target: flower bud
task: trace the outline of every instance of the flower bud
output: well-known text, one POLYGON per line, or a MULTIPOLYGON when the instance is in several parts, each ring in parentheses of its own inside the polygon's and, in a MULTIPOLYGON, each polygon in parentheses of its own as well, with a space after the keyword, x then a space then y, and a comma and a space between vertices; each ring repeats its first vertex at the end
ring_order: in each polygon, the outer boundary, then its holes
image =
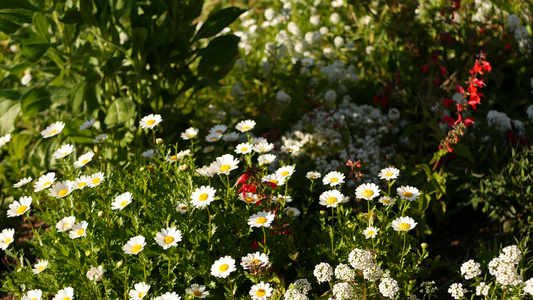
POLYGON ((86 256, 90 256, 92 252, 89 250, 88 249, 85 253, 86 256))
POLYGON ((103 215, 103 211, 99 211, 97 215, 99 216, 97 217, 102 217, 103 215))
POLYGON ((157 138, 156 140, 156 144, 160 144, 163 143, 163 139, 161 138, 157 138))

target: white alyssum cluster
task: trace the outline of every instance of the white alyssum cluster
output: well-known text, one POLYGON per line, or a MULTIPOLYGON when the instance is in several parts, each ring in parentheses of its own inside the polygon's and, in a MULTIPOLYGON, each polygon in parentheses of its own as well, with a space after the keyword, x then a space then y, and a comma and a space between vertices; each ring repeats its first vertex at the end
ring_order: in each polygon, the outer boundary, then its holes
POLYGON ((313 273, 319 283, 328 282, 332 279, 333 274, 333 270, 330 264, 323 262, 317 265, 316 265, 313 273))
POLYGON ((485 283, 486 282, 480 282, 476 287, 476 295, 479 296, 487 296, 490 290, 490 286, 485 283))
POLYGON ((522 53, 528 55, 532 52, 533 44, 530 35, 526 27, 520 25, 520 19, 516 14, 511 14, 507 19, 507 24, 509 29, 513 34, 514 37, 518 44, 519 50, 522 53))
POLYGON ((336 267, 334 272, 337 279, 350 282, 355 280, 356 273, 355 272, 350 266, 341 263, 336 267))
POLYGON ((379 285, 379 289, 382 296, 387 298, 394 299, 399 290, 398 282, 394 279, 389 277, 383 277, 379 285))
POLYGON ((355 291, 351 284, 344 282, 339 282, 341 283, 336 283, 333 287, 332 292, 335 297, 335 299, 354 299, 355 297, 355 291))
POLYGON ((525 282, 525 285, 523 289, 524 293, 531 295, 533 295, 533 277, 525 282))
POLYGON ((516 265, 519 263, 523 255, 516 245, 512 245, 504 248, 498 257, 495 258, 490 261, 488 266, 490 274, 496 277, 496 282, 504 286, 516 286, 522 284, 523 282, 522 276, 518 274, 516 265))
POLYGON ((497 111, 495 110, 490 110, 487 115, 487 121, 489 126, 492 127, 496 128, 500 133, 505 133, 506 131, 511 129, 511 120, 507 115, 506 113, 497 111))
POLYGON ((480 264, 471 259, 471 260, 468 261, 462 264, 461 269, 461 274, 464 278, 468 280, 476 277, 480 275, 481 273, 480 264))
POLYGON ((449 287, 448 292, 454 299, 459 299, 465 295, 466 289, 464 289, 461 283, 454 283, 449 287))
POLYGON ((292 284, 292 288, 287 289, 287 290, 284 295, 284 299, 287 300, 308 300, 307 294, 311 289, 311 284, 308 280, 304 278, 305 279, 299 279, 297 280, 292 284))

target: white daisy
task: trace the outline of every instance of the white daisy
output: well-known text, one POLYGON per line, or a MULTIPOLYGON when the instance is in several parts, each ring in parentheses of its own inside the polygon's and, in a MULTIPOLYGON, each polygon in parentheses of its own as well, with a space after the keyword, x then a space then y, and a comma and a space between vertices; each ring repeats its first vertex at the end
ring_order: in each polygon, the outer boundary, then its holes
POLYGON ((306 178, 311 179, 317 179, 321 177, 321 174, 319 172, 313 171, 311 171, 306 174, 306 178))
POLYGON ((202 186, 199 188, 195 189, 195 191, 191 194, 190 199, 191 199, 190 203, 196 208, 201 208, 205 207, 215 200, 215 195, 216 191, 213 187, 207 186, 202 186))
POLYGON ((219 278, 225 278, 229 276, 231 272, 232 272, 236 270, 235 264, 235 260, 229 256, 225 256, 215 261, 211 268, 211 275, 212 275, 219 278))
POLYGON ((22 187, 22 186, 27 184, 31 182, 34 179, 31 177, 27 177, 20 180, 20 181, 13 185, 13 187, 18 188, 22 187))
POLYGON ((105 269, 101 266, 97 267, 91 267, 91 269, 87 272, 86 277, 91 281, 95 281, 95 282, 99 281, 103 278, 103 274, 108 270, 105 269))
POLYGON ((300 215, 301 213, 297 208, 293 207, 288 207, 284 208, 283 212, 287 215, 292 217, 296 217, 300 215))
POLYGON ((237 169, 239 162, 238 158, 234 158, 231 154, 226 154, 216 158, 216 162, 215 160, 212 164, 211 162, 210 168, 215 172, 220 175, 221 174, 229 175, 230 171, 237 169))
POLYGON ((258 201, 258 197, 256 194, 247 192, 245 193, 240 193, 238 194, 239 200, 240 200, 249 204, 252 204, 257 202, 258 201))
POLYGON ((42 272, 43 271, 47 268, 49 263, 48 260, 41 260, 35 264, 33 270, 32 268, 33 274, 37 274, 42 272))
POLYGON ((36 290, 32 290, 28 291, 26 295, 21 298, 21 300, 41 300, 42 295, 42 291, 39 289, 34 289, 36 290))
POLYGON ((232 142, 238 140, 240 136, 240 134, 235 132, 228 132, 223 135, 222 139, 227 142, 232 142))
POLYGON ((379 178, 382 179, 389 181, 392 180, 396 179, 399 175, 400 170, 394 167, 390 167, 388 168, 382 169, 379 174, 379 178))
POLYGON ((260 166, 267 165, 271 163, 276 159, 276 155, 272 154, 266 154, 258 156, 258 162, 260 166))
POLYGON ((235 128, 239 131, 241 132, 245 132, 249 131, 255 127, 256 123, 255 121, 251 120, 245 120, 238 123, 235 128))
POLYGON ((59 134, 63 129, 65 125, 63 122, 59 121, 50 125, 45 129, 41 132, 42 137, 44 138, 48 138, 59 134))
POLYGON ((278 186, 283 186, 285 183, 285 178, 280 176, 275 173, 262 177, 262 182, 268 182, 276 184, 278 186))
POLYGON ((155 298, 154 300, 179 300, 182 298, 175 292, 168 292, 160 296, 155 298))
POLYGON ((116 197, 115 198, 112 203, 111 205, 111 209, 114 210, 121 210, 125 207, 132 202, 132 195, 130 192, 126 192, 116 197))
POLYGON ((197 167, 196 172, 202 176, 209 178, 213 177, 217 172, 209 167, 210 166, 203 166, 202 168, 198 168, 197 167))
POLYGON ((94 143, 103 143, 108 137, 108 135, 106 134, 99 134, 101 135, 97 135, 93 140, 94 143))
POLYGON ((414 228, 417 224, 411 217, 399 217, 392 221, 391 225, 395 231, 408 231, 414 228))
POLYGON ((288 203, 292 202, 292 197, 290 196, 284 196, 280 194, 277 195, 279 196, 273 196, 272 199, 273 201, 281 203, 288 203))
POLYGON ((11 140, 11 136, 10 134, 6 134, 5 136, 0 137, 0 147, 4 146, 6 144, 11 140))
POLYGON ((184 131, 186 132, 181 133, 181 138, 185 140, 188 140, 196 137, 199 131, 200 130, 192 127, 189 128, 184 131))
POLYGON ((360 199, 371 200, 376 197, 380 196, 380 190, 378 186, 376 184, 372 183, 366 183, 357 187, 355 193, 357 199, 360 199))
POLYGON ((214 132, 216 133, 209 133, 205 138, 207 142, 214 142, 218 141, 222 138, 223 134, 218 133, 214 132))
POLYGON ((69 180, 61 182, 56 183, 49 189, 49 193, 48 195, 53 197, 60 198, 66 197, 68 195, 72 192, 73 188, 73 184, 69 180))
POLYGON ((181 214, 185 214, 188 210, 188 206, 186 202, 178 202, 176 207, 177 211, 181 213, 181 214))
POLYGON ((408 186, 399 186, 401 187, 397 188, 397 193, 402 199, 406 199, 410 201, 414 201, 417 200, 420 194, 418 189, 414 187, 408 186))
POLYGON ((73 181, 71 181, 72 185, 74 189, 82 189, 90 184, 91 184, 91 177, 86 175, 83 175, 78 178, 77 178, 73 181))
POLYGON ((70 144, 67 144, 62 146, 53 153, 53 157, 57 159, 66 157, 66 156, 70 154, 75 150, 74 146, 70 144))
POLYGON ((65 289, 59 290, 55 297, 51 300, 72 300, 74 297, 74 289, 71 287, 66 287, 65 289))
POLYGON ((290 143, 283 145, 281 148, 282 151, 289 154, 295 154, 300 151, 300 146, 297 145, 293 143, 290 143))
POLYGON ((105 178, 103 173, 102 172, 98 172, 96 173, 91 175, 89 181, 88 186, 92 188, 93 188, 99 185, 104 179, 105 178))
POLYGON ((150 115, 143 117, 140 121, 140 127, 144 129, 145 128, 152 129, 159 124, 162 120, 161 116, 158 114, 150 114, 150 115))
POLYGON ((250 290, 249 294, 252 298, 252 300, 265 300, 269 298, 272 294, 273 289, 271 288, 269 283, 260 282, 260 283, 253 285, 250 290))
POLYGON ((269 258, 268 257, 265 253, 256 252, 254 253, 250 253, 243 257, 242 256, 241 262, 241 266, 245 269, 247 270, 251 268, 258 267, 264 267, 268 266, 269 262, 269 258))
POLYGON ((150 289, 151 285, 149 285, 144 282, 140 282, 135 284, 133 289, 129 291, 130 300, 136 300, 143 299, 147 294, 150 289))
POLYGON ((255 146, 261 143, 265 143, 268 141, 263 137, 252 137, 252 142, 254 146, 255 146))
POLYGON ((171 156, 169 155, 166 159, 167 162, 174 162, 181 159, 186 156, 190 155, 190 150, 189 149, 181 151, 176 154, 171 156))
POLYGON ((75 223, 75 217, 73 216, 68 216, 70 217, 65 217, 58 222, 55 227, 56 227, 58 232, 63 232, 68 231, 72 229, 75 223))
POLYGON ((277 175, 285 178, 289 177, 294 173, 295 169, 295 167, 293 166, 284 166, 280 168, 276 171, 276 173, 277 175))
POLYGON ((19 201, 15 201, 9 205, 9 210, 7 211, 7 215, 8 217, 12 217, 19 216, 27 212, 31 207, 32 202, 32 198, 28 196, 24 196, 19 199, 19 201))
POLYGON ((150 149, 145 151, 141 153, 141 156, 147 158, 152 158, 153 155, 158 152, 158 149, 153 148, 155 149, 150 149))
POLYGON ((224 134, 224 133, 227 129, 227 126, 223 125, 216 125, 210 129, 209 132, 209 133, 213 133, 224 134))
POLYGON ((9 229, 4 229, 0 234, 0 249, 5 250, 6 250, 11 243, 13 243, 14 239, 14 236, 15 230, 11 228, 9 229))
POLYGON ((80 168, 90 162, 94 156, 94 152, 90 151, 89 151, 78 158, 76 162, 74 162, 74 167, 76 168, 80 168))
POLYGON ((384 205, 385 206, 389 206, 393 204, 394 203, 394 199, 391 198, 387 196, 382 196, 378 201, 384 205))
POLYGON ((274 147, 275 146, 271 143, 265 142, 261 142, 259 143, 254 145, 253 150, 258 153, 266 153, 271 151, 274 147))
POLYGON ((95 122, 96 119, 94 118, 91 119, 86 121, 80 126, 80 130, 84 130, 93 126, 95 122))
POLYGON ((344 174, 341 173, 336 171, 330 171, 323 179, 323 185, 336 186, 344 183, 344 178, 345 178, 344 174))
POLYGON ((270 227, 271 224, 275 218, 275 215, 270 212, 269 212, 262 211, 255 214, 254 214, 248 218, 248 224, 252 227, 270 227))
POLYGON ((364 233, 366 239, 370 238, 374 238, 376 237, 379 230, 379 228, 370 226, 371 227, 367 227, 363 232, 363 235, 364 233))
POLYGON ((343 203, 344 201, 344 196, 340 191, 336 190, 330 190, 322 193, 319 198, 319 203, 327 207, 336 207, 339 203, 343 203))
POLYGON ((86 231, 88 224, 86 221, 81 221, 73 226, 69 233, 69 237, 72 239, 75 239, 81 237, 85 237, 86 235, 86 231))
POLYGON ((173 227, 171 228, 162 229, 162 230, 156 234, 155 241, 165 250, 171 247, 176 247, 181 240, 182 240, 182 236, 181 231, 173 227))
POLYGON ((253 149, 253 145, 246 142, 247 143, 242 143, 237 145, 234 151, 238 154, 246 154, 251 153, 253 149))
POLYGON ((196 298, 201 298, 201 299, 205 298, 210 294, 209 291, 204 290, 207 288, 205 286, 196 284, 192 284, 190 287, 185 289, 186 294, 194 296, 196 298))
POLYGON ((34 192, 38 192, 49 187, 54 183, 55 179, 55 172, 50 172, 46 174, 41 176, 34 185, 34 192))
POLYGON ((146 244, 145 239, 144 237, 139 235, 132 238, 123 246, 123 251, 127 254, 136 255, 140 253, 144 248, 146 244))

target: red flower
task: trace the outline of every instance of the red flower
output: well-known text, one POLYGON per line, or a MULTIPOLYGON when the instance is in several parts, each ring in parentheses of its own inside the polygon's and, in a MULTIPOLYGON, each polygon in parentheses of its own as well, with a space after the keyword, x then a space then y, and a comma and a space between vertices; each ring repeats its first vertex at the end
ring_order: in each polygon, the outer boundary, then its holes
POLYGON ((479 65, 479 61, 476 60, 475 64, 472 70, 475 73, 482 73, 482 68, 480 64, 479 65))
POLYGON ((510 44, 506 44, 504 47, 505 50, 510 50, 511 49, 511 45, 510 44))
POLYGON ((441 66, 439 66, 441 75, 444 75, 448 72, 445 67, 441 66))
POLYGON ((446 108, 449 108, 449 104, 452 103, 456 102, 455 101, 451 99, 443 99, 444 105, 445 103, 446 108))
POLYGON ((484 70, 488 72, 490 72, 492 68, 489 62, 485 61, 482 61, 483 67, 484 70))
POLYGON ((427 73, 427 71, 428 65, 423 65, 422 67, 422 71, 423 73, 427 73))
POLYGON ((475 125, 474 124, 474 118, 467 118, 463 120, 463 121, 467 127, 475 125))

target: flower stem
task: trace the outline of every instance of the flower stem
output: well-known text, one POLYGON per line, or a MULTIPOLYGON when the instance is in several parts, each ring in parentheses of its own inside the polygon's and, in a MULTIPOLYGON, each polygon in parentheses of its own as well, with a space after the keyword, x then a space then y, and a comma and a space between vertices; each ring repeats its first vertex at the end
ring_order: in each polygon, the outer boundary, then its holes
POLYGON ((263 226, 262 225, 263 237, 264 237, 263 240, 263 245, 264 253, 266 254, 267 252, 266 237, 265 227, 263 226))
POLYGON ((36 232, 32 223, 30 219, 28 214, 26 214, 26 217, 31 227, 33 233, 35 237, 39 242, 40 246, 43 246, 43 244, 39 235, 38 232, 36 232))
POLYGON ((230 287, 230 292, 233 300, 234 300, 234 296, 231 280, 232 279, 228 276, 229 283, 230 287))
POLYGON ((206 206, 207 211, 208 215, 208 238, 207 242, 208 246, 207 249, 209 249, 210 240, 211 236, 211 217, 210 212, 208 206, 206 206))

